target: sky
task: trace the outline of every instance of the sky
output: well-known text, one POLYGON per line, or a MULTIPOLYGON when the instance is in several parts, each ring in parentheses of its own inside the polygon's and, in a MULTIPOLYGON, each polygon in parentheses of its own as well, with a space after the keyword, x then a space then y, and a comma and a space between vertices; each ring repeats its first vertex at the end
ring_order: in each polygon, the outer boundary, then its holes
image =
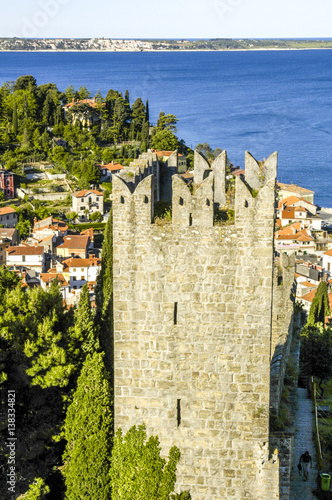
POLYGON ((30 37, 34 38, 55 37, 87 38, 94 37, 117 38, 323 38, 332 37, 332 0, 116 0, 22 0, 6 1, 2 8, 0 23, 0 37, 30 37))

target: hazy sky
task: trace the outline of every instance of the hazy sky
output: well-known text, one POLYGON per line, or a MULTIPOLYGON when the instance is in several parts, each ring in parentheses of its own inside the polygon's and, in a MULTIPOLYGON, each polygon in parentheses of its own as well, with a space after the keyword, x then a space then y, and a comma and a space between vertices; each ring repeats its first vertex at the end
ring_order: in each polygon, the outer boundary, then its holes
POLYGON ((173 38, 193 38, 230 37, 234 38, 267 37, 332 37, 332 0, 148 0, 10 0, 3 4, 0 21, 0 37, 71 37, 154 38, 162 37, 173 38))

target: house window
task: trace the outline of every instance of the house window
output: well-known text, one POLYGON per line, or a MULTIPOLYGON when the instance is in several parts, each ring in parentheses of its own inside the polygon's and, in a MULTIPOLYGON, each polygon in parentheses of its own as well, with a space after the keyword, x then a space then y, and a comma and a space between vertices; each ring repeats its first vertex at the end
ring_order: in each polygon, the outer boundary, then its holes
POLYGON ((6 219, 9 220, 9 215, 8 216, 7 214, 6 219))
POLYGON ((81 198, 81 202, 83 203, 84 202, 84 198, 81 198))
POLYGON ((81 268, 82 273, 84 270, 84 268, 81 268))
POLYGON ((71 280, 76 281, 76 277, 75 276, 71 278, 73 279, 71 280))
POLYGON ((25 262, 26 261, 26 257, 24 254, 22 257, 22 262, 25 262))
POLYGON ((99 197, 96 197, 96 201, 99 201, 99 197))
POLYGON ((80 209, 82 211, 86 208, 83 206, 81 206, 80 209))
POLYGON ((76 268, 73 268, 73 272, 76 272, 76 268))
POLYGON ((85 280, 85 277, 83 276, 81 276, 81 280, 85 280))

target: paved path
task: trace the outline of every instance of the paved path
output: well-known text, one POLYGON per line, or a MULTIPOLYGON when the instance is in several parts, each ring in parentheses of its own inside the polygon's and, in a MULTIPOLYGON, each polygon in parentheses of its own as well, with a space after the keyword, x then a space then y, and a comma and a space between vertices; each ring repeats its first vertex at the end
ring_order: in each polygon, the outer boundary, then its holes
POLYGON ((318 472, 314 436, 314 412, 313 403, 307 394, 307 389, 297 388, 298 403, 296 417, 294 452, 291 477, 290 500, 317 500, 317 497, 313 495, 312 490, 317 489, 317 476, 318 472), (300 457, 307 449, 312 457, 312 469, 309 469, 309 481, 304 481, 298 472, 297 466, 300 457))

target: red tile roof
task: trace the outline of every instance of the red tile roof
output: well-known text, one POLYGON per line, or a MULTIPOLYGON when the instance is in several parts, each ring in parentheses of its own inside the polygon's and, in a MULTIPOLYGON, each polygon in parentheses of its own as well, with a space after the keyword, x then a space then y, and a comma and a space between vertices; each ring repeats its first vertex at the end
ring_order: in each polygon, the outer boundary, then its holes
POLYGON ((309 190, 305 188, 298 186, 295 184, 287 184, 279 182, 277 182, 277 187, 283 190, 300 194, 314 194, 314 191, 309 190))
POLYGON ((17 213, 17 212, 14 208, 10 207, 4 207, 0 208, 0 216, 3 215, 4 215, 12 213, 17 213))
POLYGON ((6 250, 7 255, 42 255, 44 252, 44 247, 42 246, 11 246, 13 247, 8 247, 6 250))
POLYGON ((84 104, 88 104, 89 106, 94 108, 98 106, 98 105, 105 106, 105 103, 99 102, 94 99, 84 99, 82 100, 74 100, 71 102, 65 105, 64 104, 64 108, 70 109, 72 107, 76 105, 84 104))
POLYGON ((89 189, 91 190, 82 190, 74 194, 74 196, 78 198, 87 196, 88 195, 91 193, 96 194, 98 196, 103 196, 103 193, 93 189, 89 189))
POLYGON ((101 259, 93 257, 88 258, 90 259, 74 258, 72 258, 64 260, 62 264, 66 264, 68 267, 81 267, 100 266, 101 264, 101 259))
POLYGON ((47 272, 49 273, 41 273, 40 276, 41 280, 45 283, 50 283, 55 279, 57 278, 59 283, 63 286, 69 286, 69 284, 63 275, 64 274, 53 273, 55 272, 51 273, 47 272))
POLYGON ((323 255, 332 256, 332 250, 329 250, 325 252, 324 251, 323 255))
POLYGON ((102 170, 102 169, 106 169, 112 172, 114 171, 118 171, 119 170, 124 169, 124 166, 118 163, 114 162, 106 164, 103 164, 105 165, 99 164, 96 166, 102 170))
POLYGON ((73 235, 69 236, 65 236, 64 239, 64 243, 58 246, 57 248, 59 249, 63 248, 78 249, 86 249, 88 245, 89 241, 89 236, 83 235, 73 235))

